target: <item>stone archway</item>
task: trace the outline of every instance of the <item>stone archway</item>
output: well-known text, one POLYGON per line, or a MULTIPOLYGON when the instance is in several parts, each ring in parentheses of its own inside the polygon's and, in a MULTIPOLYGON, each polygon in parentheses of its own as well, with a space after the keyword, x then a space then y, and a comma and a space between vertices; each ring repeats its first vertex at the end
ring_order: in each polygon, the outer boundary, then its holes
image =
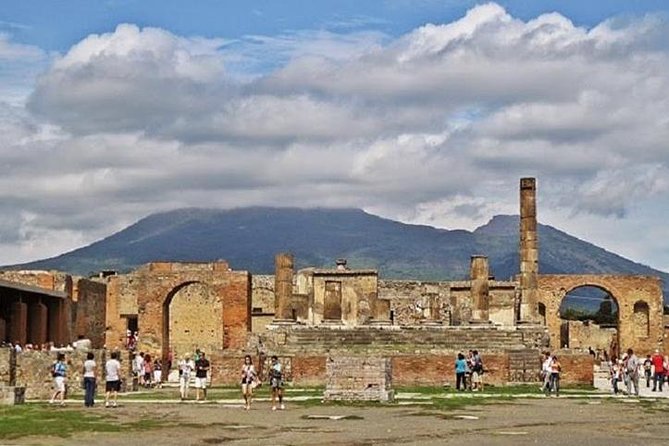
POLYGON ((176 358, 182 357, 186 353, 192 354, 198 348, 209 353, 223 349, 223 315, 222 296, 213 292, 207 284, 196 281, 190 281, 178 285, 168 293, 163 303, 163 320, 162 353, 165 361, 171 348, 176 358))
POLYGON ((538 282, 538 302, 544 305, 546 309, 546 324, 550 336, 551 348, 555 349, 560 348, 560 305, 568 292, 579 287, 588 286, 596 287, 607 291, 618 304, 618 336, 620 349, 632 348, 640 354, 646 354, 651 352, 656 348, 661 348, 663 341, 663 298, 660 280, 656 277, 644 276, 614 275, 539 275, 538 282), (640 331, 636 328, 636 321, 643 319, 647 321, 647 330, 640 331))
POLYGON ((617 301, 610 291, 602 287, 585 285, 566 290, 565 296, 560 304, 559 309, 561 321, 560 340, 560 346, 564 348, 577 349, 592 349, 597 352, 605 353, 609 356, 619 356, 619 332, 618 328, 620 323, 619 306, 617 301))

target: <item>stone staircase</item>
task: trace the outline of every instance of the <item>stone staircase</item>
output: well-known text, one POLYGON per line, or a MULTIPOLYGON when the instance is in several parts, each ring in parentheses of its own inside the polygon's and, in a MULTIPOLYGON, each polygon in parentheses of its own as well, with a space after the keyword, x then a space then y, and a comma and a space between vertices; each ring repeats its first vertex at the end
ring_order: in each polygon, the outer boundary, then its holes
POLYGON ((462 351, 473 349, 484 351, 504 351, 539 347, 534 345, 537 335, 536 331, 508 329, 499 329, 493 326, 481 327, 450 327, 399 327, 385 328, 358 327, 346 329, 340 328, 316 327, 282 328, 273 332, 274 341, 281 345, 282 350, 307 351, 314 353, 335 350, 357 351, 362 352, 366 350, 403 352, 462 351))

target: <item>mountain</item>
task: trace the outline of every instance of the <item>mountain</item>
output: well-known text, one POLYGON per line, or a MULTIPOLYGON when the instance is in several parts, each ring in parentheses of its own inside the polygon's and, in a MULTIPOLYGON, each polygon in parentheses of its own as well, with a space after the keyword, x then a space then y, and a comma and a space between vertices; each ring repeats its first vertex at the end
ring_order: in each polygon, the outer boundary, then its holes
MULTIPOLYGON (((126 271, 148 262, 159 260, 182 261, 210 261, 225 258, 234 269, 247 270, 257 274, 272 274, 274 254, 287 250, 294 254, 297 268, 309 266, 334 266, 335 258, 346 257, 351 268, 369 267, 378 268, 382 278, 410 278, 422 280, 464 279, 468 277, 470 256, 476 253, 489 256, 491 272, 499 279, 506 280, 517 274, 519 266, 518 243, 519 216, 497 215, 486 224, 473 231, 439 229, 427 226, 405 224, 369 214, 359 209, 309 209, 253 207, 228 210, 198 209, 191 208, 150 215, 127 228, 93 244, 52 258, 9 267, 15 269, 55 269, 84 275, 103 269, 126 271)), ((541 273, 616 273, 660 276, 664 281, 666 296, 669 274, 629 260, 546 225, 539 225, 540 269, 541 273)))

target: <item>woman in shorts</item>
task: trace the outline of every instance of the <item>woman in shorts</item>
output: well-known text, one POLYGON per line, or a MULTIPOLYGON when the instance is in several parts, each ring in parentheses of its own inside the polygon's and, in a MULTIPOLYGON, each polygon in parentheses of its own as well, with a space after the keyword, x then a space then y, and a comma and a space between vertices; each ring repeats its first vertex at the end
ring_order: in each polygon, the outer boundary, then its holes
POLYGON ((58 397, 60 405, 64 405, 64 401, 66 390, 66 382, 67 366, 65 362, 65 355, 62 353, 58 353, 57 357, 57 361, 53 364, 52 369, 54 392, 50 401, 52 405, 58 397))
POLYGON ((276 401, 278 397, 279 407, 282 410, 286 409, 283 403, 283 375, 282 364, 278 360, 277 356, 271 356, 271 362, 272 362, 269 373, 270 381, 272 405, 272 410, 277 410, 276 401))
POLYGON ((147 354, 144 358, 144 386, 149 389, 152 385, 153 375, 153 365, 151 356, 147 354))
POLYGON ((257 375, 250 355, 245 355, 244 362, 241 373, 241 385, 243 396, 245 400, 245 410, 250 410, 250 406, 252 398, 253 390, 257 383, 257 375))

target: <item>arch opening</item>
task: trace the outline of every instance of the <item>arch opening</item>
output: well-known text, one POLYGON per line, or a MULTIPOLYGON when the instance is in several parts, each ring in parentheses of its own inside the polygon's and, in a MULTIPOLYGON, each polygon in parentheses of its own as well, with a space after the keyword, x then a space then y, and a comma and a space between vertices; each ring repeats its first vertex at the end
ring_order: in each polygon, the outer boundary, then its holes
POLYGON ((612 356, 619 356, 619 306, 614 296, 607 290, 601 287, 588 285, 582 285, 568 291, 562 300, 559 309, 560 323, 560 346, 566 348, 594 351, 596 355, 602 359, 607 359, 612 356))
POLYGON ((213 293, 208 285, 196 281, 192 281, 181 284, 168 293, 163 304, 163 321, 162 354, 164 363, 168 360, 171 351, 173 360, 187 354, 191 354, 198 348, 208 353, 223 348, 222 303, 220 297, 213 293))

